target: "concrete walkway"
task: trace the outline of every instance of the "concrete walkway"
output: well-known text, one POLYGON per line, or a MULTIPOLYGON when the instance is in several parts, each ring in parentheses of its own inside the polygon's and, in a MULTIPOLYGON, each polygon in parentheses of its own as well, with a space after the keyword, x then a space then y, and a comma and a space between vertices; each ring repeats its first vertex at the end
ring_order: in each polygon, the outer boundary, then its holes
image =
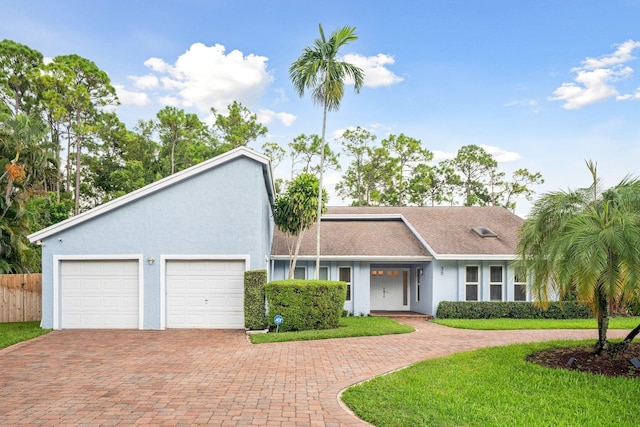
MULTIPOLYGON (((417 328, 417 332, 402 335, 251 345, 242 331, 196 330, 134 331, 58 331, 0 351, 0 425, 183 425, 204 424, 236 426, 256 425, 277 426, 356 426, 365 425, 341 406, 338 396, 341 390, 355 383, 426 359, 478 348, 512 343, 558 339, 596 339, 596 331, 569 330, 555 331, 472 331, 451 329, 417 319, 401 319, 417 328)), ((623 337, 627 332, 611 330, 610 337, 623 337)))

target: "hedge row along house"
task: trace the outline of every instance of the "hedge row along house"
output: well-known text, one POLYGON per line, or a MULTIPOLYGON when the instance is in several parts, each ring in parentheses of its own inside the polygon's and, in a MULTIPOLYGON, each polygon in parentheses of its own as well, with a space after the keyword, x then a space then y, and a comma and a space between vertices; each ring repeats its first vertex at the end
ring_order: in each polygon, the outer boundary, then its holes
MULTIPOLYGON (((42 327, 55 329, 104 328, 162 329, 169 328, 244 328, 243 297, 243 273, 248 270, 267 269, 269 280, 284 279, 288 276, 289 256, 284 235, 273 226, 274 190, 269 158, 246 148, 238 148, 161 180, 29 236, 31 242, 42 245, 43 302, 42 327)), ((505 209, 498 207, 331 207, 322 218, 320 279, 344 280, 348 285, 345 309, 355 315, 366 315, 374 311, 412 311, 434 315, 440 300, 516 301, 529 299, 524 278, 511 268, 510 263, 515 257, 517 234, 523 220, 505 209)), ((315 266, 315 230, 308 230, 301 246, 295 277, 312 279, 315 266)))

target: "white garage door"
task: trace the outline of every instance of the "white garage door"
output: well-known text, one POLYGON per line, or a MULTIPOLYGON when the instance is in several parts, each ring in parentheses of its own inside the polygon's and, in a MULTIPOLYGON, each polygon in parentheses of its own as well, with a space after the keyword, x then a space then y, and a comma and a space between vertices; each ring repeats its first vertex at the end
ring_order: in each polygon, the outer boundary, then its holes
POLYGON ((139 293, 138 260, 90 260, 74 261, 66 260, 61 262, 61 327, 65 329, 80 328, 139 328, 139 293))
POLYGON ((166 266, 166 306, 167 314, 166 323, 168 328, 244 328, 244 281, 245 261, 199 260, 168 260, 166 266))

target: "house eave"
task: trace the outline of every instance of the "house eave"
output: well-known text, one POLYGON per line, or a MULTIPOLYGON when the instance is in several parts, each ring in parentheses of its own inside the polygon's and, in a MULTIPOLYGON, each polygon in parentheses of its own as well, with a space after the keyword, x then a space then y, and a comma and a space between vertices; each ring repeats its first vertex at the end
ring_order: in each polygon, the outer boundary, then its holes
POLYGON ((463 260, 461 261, 470 260, 476 261, 483 260, 487 260, 491 261, 496 260, 508 260, 510 261, 518 259, 517 255, 513 254, 439 254, 435 256, 435 260, 463 260))
MULTIPOLYGON (((359 255, 324 255, 320 256, 320 261, 360 261, 383 262, 425 262, 432 261, 434 257, 428 256, 381 256, 359 255)), ((296 257, 298 260, 309 261, 314 261, 317 257, 314 255, 306 255, 296 257)), ((287 255, 272 255, 271 260, 288 260, 291 258, 287 255)))

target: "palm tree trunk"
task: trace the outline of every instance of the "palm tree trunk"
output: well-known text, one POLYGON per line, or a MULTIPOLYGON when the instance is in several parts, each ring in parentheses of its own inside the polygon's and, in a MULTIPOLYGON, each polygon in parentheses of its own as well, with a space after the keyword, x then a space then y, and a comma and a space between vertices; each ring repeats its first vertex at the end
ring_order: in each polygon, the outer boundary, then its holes
POLYGON ((318 202, 317 211, 317 224, 316 247, 316 259, 314 275, 314 280, 319 280, 320 258, 321 230, 321 221, 323 185, 323 169, 325 145, 326 123, 328 105, 326 99, 324 105, 323 120, 321 142, 320 164, 319 177, 318 202))

